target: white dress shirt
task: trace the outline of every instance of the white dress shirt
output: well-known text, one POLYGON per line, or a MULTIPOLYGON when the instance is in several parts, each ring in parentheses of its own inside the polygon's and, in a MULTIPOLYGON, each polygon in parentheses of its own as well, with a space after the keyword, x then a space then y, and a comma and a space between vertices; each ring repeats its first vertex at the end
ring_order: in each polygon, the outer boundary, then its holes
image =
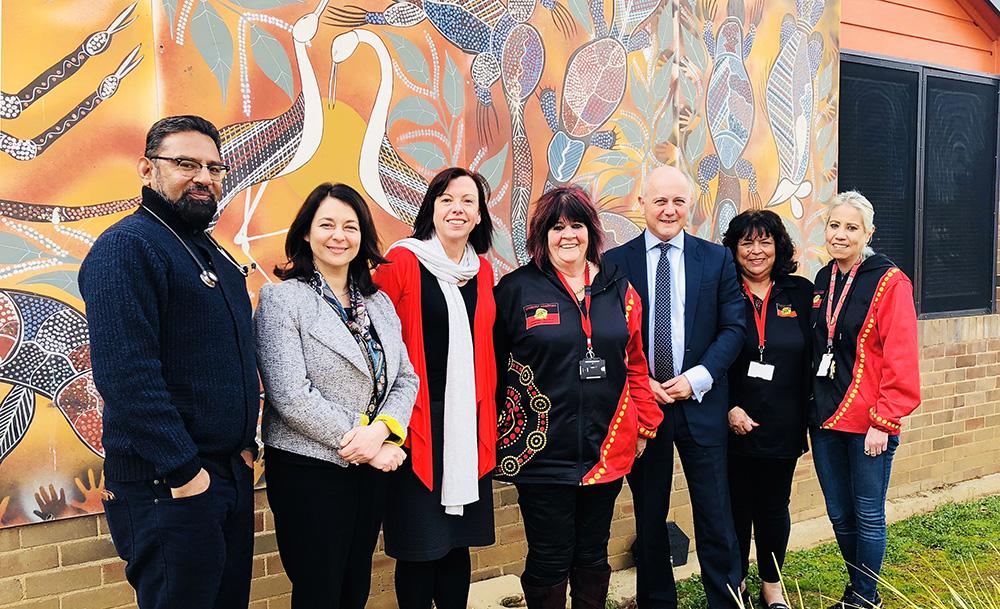
MULTIPOLYGON (((672 247, 667 250, 671 273, 671 333, 674 368, 674 376, 683 374, 691 386, 694 399, 700 402, 703 396, 712 388, 714 380, 706 368, 701 364, 682 372, 685 350, 685 312, 686 284, 685 266, 683 262, 685 233, 682 231, 668 241, 672 247)), ((659 246, 662 241, 646 229, 644 233, 646 253, 648 298, 647 309, 650 345, 647 346, 649 371, 651 375, 654 369, 654 352, 652 341, 654 336, 656 289, 656 273, 661 254, 659 246)))

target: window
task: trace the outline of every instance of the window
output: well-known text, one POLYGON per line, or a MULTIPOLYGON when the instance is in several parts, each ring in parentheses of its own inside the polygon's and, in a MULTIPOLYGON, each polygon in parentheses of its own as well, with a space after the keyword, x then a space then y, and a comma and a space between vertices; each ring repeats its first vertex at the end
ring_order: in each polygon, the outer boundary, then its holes
POLYGON ((917 311, 924 317, 994 312, 997 250, 997 215, 998 79, 844 53, 841 64, 838 181, 840 190, 857 189, 866 195, 876 207, 876 228, 872 246, 890 258, 914 280, 917 311))

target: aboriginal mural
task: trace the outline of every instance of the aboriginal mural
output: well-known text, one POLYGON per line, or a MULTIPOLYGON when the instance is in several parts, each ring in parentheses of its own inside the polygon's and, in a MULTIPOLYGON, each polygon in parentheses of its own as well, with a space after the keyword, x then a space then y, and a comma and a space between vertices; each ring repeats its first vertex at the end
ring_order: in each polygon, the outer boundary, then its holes
POLYGON ((149 125, 163 115, 190 113, 206 116, 221 128, 223 158, 231 165, 213 234, 239 261, 258 263, 247 284, 253 297, 281 259, 285 231, 303 197, 320 181, 343 181, 359 189, 371 203, 384 245, 408 234, 427 183, 438 170, 457 163, 481 172, 490 184, 495 246, 489 257, 499 275, 527 262, 525 239, 532 201, 550 187, 574 182, 591 192, 612 245, 637 236, 644 226, 637 199, 644 174, 663 163, 681 165, 697 184, 689 231, 717 241, 736 212, 768 207, 782 215, 799 247, 803 274, 813 274, 821 262, 822 205, 835 193, 839 0, 308 0, 8 0, 2 3, 0 50, 0 528, 100 511, 103 401, 93 385, 84 307, 75 281, 80 264, 97 235, 136 207, 139 184, 134 168, 149 125))

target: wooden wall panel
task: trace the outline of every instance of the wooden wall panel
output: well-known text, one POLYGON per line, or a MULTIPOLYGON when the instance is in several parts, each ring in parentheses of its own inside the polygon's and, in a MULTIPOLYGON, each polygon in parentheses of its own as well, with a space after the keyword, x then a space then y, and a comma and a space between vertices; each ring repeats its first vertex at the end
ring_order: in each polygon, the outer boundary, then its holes
POLYGON ((993 73, 1000 73, 996 30, 983 23, 981 14, 968 11, 961 0, 843 0, 841 23, 841 46, 845 50, 895 57, 912 61, 948 66, 964 70, 993 73))

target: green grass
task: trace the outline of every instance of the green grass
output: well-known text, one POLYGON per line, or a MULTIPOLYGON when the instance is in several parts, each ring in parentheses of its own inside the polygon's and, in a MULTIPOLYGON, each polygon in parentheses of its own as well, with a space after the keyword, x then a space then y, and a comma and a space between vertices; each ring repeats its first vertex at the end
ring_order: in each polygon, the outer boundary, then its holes
MULTIPOLYGON (((921 609, 935 607, 963 607, 949 594, 948 583, 968 600, 971 590, 962 591, 961 586, 968 588, 970 583, 990 599, 988 603, 969 603, 968 607, 1000 607, 1000 550, 1000 495, 964 504, 949 504, 927 514, 909 518, 889 526, 887 551, 882 576, 889 585, 880 586, 885 609, 921 609), (888 586, 895 587, 904 598, 892 592, 888 586)), ((791 607, 807 609, 825 608, 840 597, 848 577, 836 545, 829 543, 808 550, 789 553, 785 561, 783 576, 791 607)), ((699 576, 678 583, 679 609, 701 609, 707 605, 699 576)), ((749 580, 754 599, 759 586, 756 565, 752 565, 749 580)))

